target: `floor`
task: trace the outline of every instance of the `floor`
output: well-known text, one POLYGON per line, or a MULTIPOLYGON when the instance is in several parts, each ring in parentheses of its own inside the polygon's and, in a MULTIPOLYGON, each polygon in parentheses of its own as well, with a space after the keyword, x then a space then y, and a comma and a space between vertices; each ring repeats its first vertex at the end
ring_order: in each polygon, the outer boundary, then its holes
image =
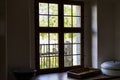
POLYGON ((67 77, 67 73, 65 72, 61 73, 58 73, 46 74, 41 75, 36 77, 35 80, 76 80, 78 79, 69 78, 67 77))
MULTIPOLYGON (((62 72, 64 73, 59 73, 45 74, 37 76, 34 80, 79 80, 77 79, 75 79, 67 77, 67 72, 62 72)), ((115 78, 109 79, 97 79, 93 77, 94 78, 83 79, 78 79, 80 80, 120 80, 120 78, 115 78)), ((101 76, 97 76, 100 77, 101 78, 101 76)))

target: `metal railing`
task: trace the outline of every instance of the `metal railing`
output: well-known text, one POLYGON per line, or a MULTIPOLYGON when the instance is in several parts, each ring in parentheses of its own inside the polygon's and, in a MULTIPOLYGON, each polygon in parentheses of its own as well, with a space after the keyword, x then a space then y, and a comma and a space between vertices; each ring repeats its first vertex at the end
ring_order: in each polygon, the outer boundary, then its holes
POLYGON ((58 51, 58 44, 40 44, 39 48, 40 58, 40 67, 41 69, 50 68, 57 68, 59 63, 57 62, 59 62, 58 59, 59 54, 58 51))
MULTIPOLYGON (((39 48, 40 58, 40 69, 45 69, 54 68, 58 68, 59 66, 59 57, 58 44, 40 44, 39 48)), ((69 66, 73 66, 74 65, 73 62, 73 55, 81 55, 79 54, 73 54, 73 53, 72 49, 68 49, 66 48, 70 48, 71 44, 70 45, 66 44, 68 45, 65 45, 64 56, 64 66, 67 66, 65 67, 69 66)))

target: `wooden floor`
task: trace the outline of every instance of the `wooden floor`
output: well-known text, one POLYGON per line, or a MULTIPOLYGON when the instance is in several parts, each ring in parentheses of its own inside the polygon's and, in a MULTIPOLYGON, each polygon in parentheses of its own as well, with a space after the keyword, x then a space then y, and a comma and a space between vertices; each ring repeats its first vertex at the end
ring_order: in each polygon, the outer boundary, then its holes
MULTIPOLYGON (((35 79, 32 80, 79 80, 77 79, 67 77, 67 72, 62 72, 64 73, 57 73, 47 74, 37 76, 35 79)), ((109 79, 105 78, 107 79, 102 79, 104 77, 100 75, 100 76, 90 78, 82 79, 78 79, 81 80, 120 80, 120 78, 110 78, 112 79, 108 78, 109 79), (100 77, 101 79, 99 79, 100 77), (98 79, 98 77, 99 77, 99 78, 98 79)))

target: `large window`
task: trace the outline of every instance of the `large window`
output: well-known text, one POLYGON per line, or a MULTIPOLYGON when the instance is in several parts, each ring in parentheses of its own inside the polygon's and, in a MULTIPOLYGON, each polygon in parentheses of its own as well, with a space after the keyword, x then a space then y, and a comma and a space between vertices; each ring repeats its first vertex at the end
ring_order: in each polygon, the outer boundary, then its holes
POLYGON ((35 31, 36 53, 36 67, 39 72, 39 69, 41 73, 43 72, 62 71, 70 69, 75 67, 79 67, 84 65, 84 55, 83 57, 84 51, 84 38, 84 24, 83 20, 84 14, 83 7, 83 2, 79 1, 61 1, 61 2, 50 0, 49 1, 43 0, 38 0, 36 1, 35 2, 35 31))

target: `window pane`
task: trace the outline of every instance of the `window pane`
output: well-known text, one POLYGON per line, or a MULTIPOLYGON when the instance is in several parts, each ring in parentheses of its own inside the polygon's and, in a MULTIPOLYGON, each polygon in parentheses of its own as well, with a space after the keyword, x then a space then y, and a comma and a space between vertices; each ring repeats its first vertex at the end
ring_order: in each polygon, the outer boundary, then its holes
POLYGON ((49 26, 52 27, 58 27, 58 16, 49 16, 49 26))
POLYGON ((39 37, 39 43, 42 44, 48 44, 48 33, 40 33, 39 35, 40 39, 39 37))
POLYGON ((72 55, 72 44, 70 43, 65 43, 64 46, 64 55, 72 55))
POLYGON ((82 64, 79 62, 81 62, 80 55, 74 55, 73 58, 73 66, 78 65, 82 64))
POLYGON ((71 43, 72 41, 72 33, 64 33, 64 43, 71 43))
POLYGON ((64 5, 64 15, 71 15, 71 5, 64 5))
POLYGON ((59 57, 58 53, 59 55, 58 48, 58 33, 40 33, 39 36, 39 47, 40 61, 40 69, 51 68, 57 68, 59 63, 58 60, 58 55, 59 57))
POLYGON ((50 33, 50 44, 58 44, 58 33, 50 33))
POLYGON ((80 61, 81 47, 81 42, 80 44, 81 40, 80 42, 81 38, 81 37, 80 33, 64 33, 64 63, 65 67, 77 65, 80 65, 80 61))
POLYGON ((48 27, 48 16, 46 16, 40 15, 39 18, 39 26, 42 27, 48 27))
POLYGON ((40 58, 40 68, 42 69, 49 68, 49 59, 50 61, 49 55, 41 55, 40 58))
POLYGON ((49 4, 49 14, 56 15, 58 15, 58 5, 56 4, 49 4))
POLYGON ((73 27, 81 27, 81 18, 79 17, 73 17, 73 27))
POLYGON ((64 67, 69 67, 73 65, 73 60, 72 62, 73 56, 72 55, 70 56, 64 56, 64 67))
POLYGON ((56 33, 50 33, 50 43, 51 47, 50 45, 50 51, 53 52, 58 52, 58 34, 56 33))
POLYGON ((80 54, 81 50, 81 44, 73 44, 73 54, 80 54))
POLYGON ((64 17, 64 27, 72 27, 71 18, 72 17, 64 17))
POLYGON ((73 33, 73 43, 80 43, 81 41, 81 34, 79 33, 73 33))
POLYGON ((73 54, 80 54, 81 50, 81 37, 80 33, 73 33, 73 44, 74 42, 73 47, 73 54))
POLYGON ((56 68, 56 66, 60 65, 58 63, 58 59, 59 59, 57 54, 51 54, 50 61, 50 68, 56 68))
POLYGON ((64 33, 64 66, 67 67, 74 65, 72 63, 72 57, 73 59, 72 52, 72 33, 64 33))
POLYGON ((39 14, 48 14, 48 4, 46 3, 39 3, 39 14))
POLYGON ((73 13, 72 11, 73 16, 80 16, 81 14, 81 6, 73 5, 73 13))

